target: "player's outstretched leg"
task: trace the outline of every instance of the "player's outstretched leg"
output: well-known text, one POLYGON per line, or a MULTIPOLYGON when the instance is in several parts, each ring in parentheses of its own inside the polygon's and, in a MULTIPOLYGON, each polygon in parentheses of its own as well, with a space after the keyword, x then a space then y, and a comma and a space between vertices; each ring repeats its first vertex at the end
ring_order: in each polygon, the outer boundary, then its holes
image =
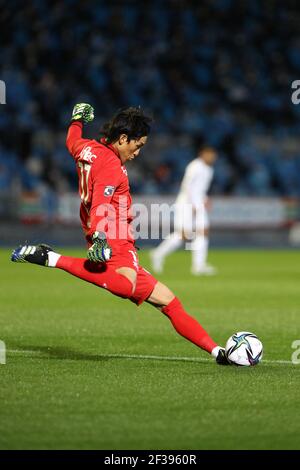
POLYGON ((223 365, 230 365, 225 355, 225 349, 218 346, 199 323, 185 311, 179 299, 175 297, 173 293, 165 286, 162 283, 158 282, 147 301, 161 310, 170 320, 173 326, 178 333, 193 343, 213 356, 218 364, 223 365))
POLYGON ((48 245, 44 244, 40 244, 38 245, 26 245, 20 246, 13 251, 11 257, 11 261, 15 262, 30 263, 37 264, 43 266, 48 266, 48 253, 54 250, 48 245))
POLYGON ((27 245, 21 246, 14 250, 11 256, 13 262, 31 263, 43 266, 59 268, 79 278, 95 285, 106 289, 115 295, 124 298, 131 298, 134 287, 132 282, 125 276, 117 272, 111 267, 101 263, 94 263, 84 258, 77 258, 61 255, 53 251, 50 246, 44 244, 40 244, 35 246, 31 245, 27 245))
POLYGON ((200 324, 191 316, 185 311, 180 301, 175 297, 167 306, 162 308, 163 313, 168 316, 177 332, 196 345, 210 353, 215 358, 217 363, 221 365, 230 365, 225 355, 225 349, 218 346, 200 324))

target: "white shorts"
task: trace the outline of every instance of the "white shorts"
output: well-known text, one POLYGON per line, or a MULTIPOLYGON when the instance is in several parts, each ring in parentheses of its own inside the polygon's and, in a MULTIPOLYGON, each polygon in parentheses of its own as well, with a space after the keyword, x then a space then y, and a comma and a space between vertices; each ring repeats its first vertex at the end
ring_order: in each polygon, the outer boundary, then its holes
POLYGON ((175 204, 174 223, 174 229, 179 232, 183 232, 187 238, 192 238, 195 236, 195 232, 202 232, 209 227, 209 220, 207 211, 204 205, 195 212, 197 213, 193 212, 192 204, 175 204))

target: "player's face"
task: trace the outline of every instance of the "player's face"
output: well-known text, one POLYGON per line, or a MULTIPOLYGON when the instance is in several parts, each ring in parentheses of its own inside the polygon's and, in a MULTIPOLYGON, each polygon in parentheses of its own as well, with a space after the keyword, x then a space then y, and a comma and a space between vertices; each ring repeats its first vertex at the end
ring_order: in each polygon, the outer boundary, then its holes
POLYGON ((140 138, 136 139, 132 139, 128 142, 126 134, 120 137, 118 149, 122 163, 124 163, 129 160, 132 160, 138 156, 141 149, 146 143, 147 141, 147 136, 144 136, 140 138))
POLYGON ((213 150, 215 149, 206 149, 199 154, 199 155, 204 161, 207 165, 212 166, 213 166, 217 158, 217 153, 213 150))

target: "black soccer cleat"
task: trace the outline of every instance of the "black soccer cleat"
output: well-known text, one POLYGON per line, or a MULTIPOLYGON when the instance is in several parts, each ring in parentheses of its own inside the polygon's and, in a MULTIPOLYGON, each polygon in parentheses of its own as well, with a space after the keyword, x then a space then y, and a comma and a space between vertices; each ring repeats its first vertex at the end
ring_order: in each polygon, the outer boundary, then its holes
POLYGON ((219 365, 231 365, 231 364, 228 360, 225 353, 225 349, 223 348, 221 348, 218 353, 218 356, 216 358, 216 363, 219 365))
POLYGON ((16 262, 22 262, 22 263, 26 262, 36 264, 43 266, 48 266, 48 255, 49 251, 54 251, 51 247, 45 244, 40 244, 35 246, 33 245, 26 245, 20 246, 13 251, 11 257, 11 261, 16 262))

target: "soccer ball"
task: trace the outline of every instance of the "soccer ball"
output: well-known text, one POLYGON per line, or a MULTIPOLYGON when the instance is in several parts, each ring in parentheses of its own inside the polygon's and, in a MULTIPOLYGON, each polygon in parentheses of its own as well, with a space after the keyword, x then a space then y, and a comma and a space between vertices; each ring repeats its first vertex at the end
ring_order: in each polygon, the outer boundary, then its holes
POLYGON ((250 332, 238 332, 232 335, 228 340, 225 347, 225 353, 227 358, 230 363, 240 366, 253 366, 257 364, 261 361, 263 354, 263 346, 261 342, 256 335, 250 332))

